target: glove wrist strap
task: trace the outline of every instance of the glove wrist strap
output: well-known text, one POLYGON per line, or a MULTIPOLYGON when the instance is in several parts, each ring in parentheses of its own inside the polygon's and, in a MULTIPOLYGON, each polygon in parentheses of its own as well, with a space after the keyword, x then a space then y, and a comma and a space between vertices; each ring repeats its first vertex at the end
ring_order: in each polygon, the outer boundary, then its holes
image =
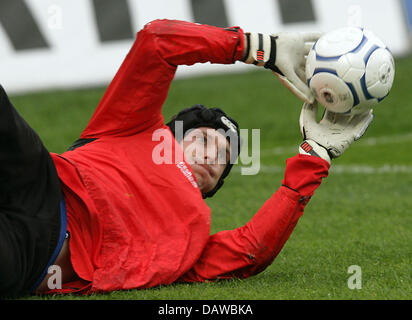
POLYGON ((331 158, 329 155, 328 151, 323 147, 316 143, 315 141, 311 140, 304 140, 299 147, 299 153, 302 154, 320 157, 321 158, 325 160, 330 164, 331 164, 331 158))
POLYGON ((247 42, 246 44, 247 48, 247 53, 244 62, 248 64, 252 64, 270 69, 281 74, 280 70, 275 66, 276 58, 276 41, 277 37, 259 33, 245 33, 247 42))

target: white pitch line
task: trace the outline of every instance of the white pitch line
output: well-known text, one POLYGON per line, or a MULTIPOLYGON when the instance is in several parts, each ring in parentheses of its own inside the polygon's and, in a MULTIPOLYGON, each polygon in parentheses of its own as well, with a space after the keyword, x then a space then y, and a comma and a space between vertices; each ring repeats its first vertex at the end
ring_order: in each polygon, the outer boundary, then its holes
POLYGON ((401 173, 412 174, 412 165, 397 165, 385 164, 379 167, 374 167, 366 165, 332 165, 330 169, 330 173, 350 173, 371 174, 397 173, 401 173))
MULTIPOLYGON (((401 143, 408 142, 412 141, 412 132, 407 134, 376 137, 372 137, 368 138, 365 137, 356 142, 356 144, 366 146, 373 146, 386 144, 397 143, 401 143)), ((268 149, 264 149, 260 151, 260 156, 277 155, 281 155, 286 154, 293 153, 298 151, 298 145, 294 146, 281 146, 268 149)))
MULTIPOLYGON (((365 165, 332 165, 330 169, 330 174, 344 174, 348 173, 359 174, 382 174, 389 173, 391 174, 395 173, 399 173, 412 174, 412 165, 397 165, 385 164, 382 166, 376 167, 365 165)), ((285 168, 284 166, 270 165, 261 165, 258 174, 261 173, 269 174, 282 173, 284 172, 285 168)), ((235 172, 240 173, 240 166, 234 167, 235 172)))
POLYGON ((408 133, 408 134, 399 135, 385 136, 377 137, 361 138, 357 143, 361 145, 373 146, 378 145, 396 143, 402 143, 412 141, 412 133, 408 133))

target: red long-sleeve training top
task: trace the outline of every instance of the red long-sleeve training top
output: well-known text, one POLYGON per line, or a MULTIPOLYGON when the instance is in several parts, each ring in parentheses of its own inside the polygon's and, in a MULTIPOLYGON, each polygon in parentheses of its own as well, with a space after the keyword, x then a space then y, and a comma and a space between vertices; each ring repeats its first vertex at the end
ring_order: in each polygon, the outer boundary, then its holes
POLYGON ((173 150, 181 150, 162 118, 161 109, 178 65, 190 65, 200 62, 231 64, 240 59, 244 48, 243 31, 239 28, 226 29, 174 20, 156 20, 146 25, 139 33, 131 49, 107 90, 80 138, 99 138, 73 151, 52 155, 61 181, 68 212, 68 229, 71 233, 70 248, 72 265, 81 280, 63 285, 63 289, 51 291, 69 292, 79 290, 83 292, 100 292, 136 288, 146 288, 178 281, 199 281, 235 277, 248 277, 264 270, 278 254, 294 228, 308 200, 328 172, 329 163, 317 157, 301 155, 288 159, 283 184, 261 208, 245 226, 239 228, 210 235, 210 209, 204 202, 188 163, 157 164, 152 161, 152 151, 160 142, 153 139, 153 132, 160 129, 173 150))

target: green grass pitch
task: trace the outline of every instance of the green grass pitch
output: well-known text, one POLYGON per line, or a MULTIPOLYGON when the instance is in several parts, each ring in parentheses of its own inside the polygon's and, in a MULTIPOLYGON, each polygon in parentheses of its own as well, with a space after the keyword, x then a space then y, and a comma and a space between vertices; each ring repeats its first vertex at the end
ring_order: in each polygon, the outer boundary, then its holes
MULTIPOLYGON (((307 207, 295 230, 272 265, 259 275, 245 280, 233 280, 194 284, 179 284, 144 290, 134 290, 87 296, 33 296, 29 299, 180 299, 244 299, 257 300, 298 299, 412 299, 412 151, 412 92, 411 87, 412 57, 396 59, 396 74, 393 88, 389 96, 375 108, 375 119, 363 138, 350 147, 341 158, 334 160, 329 177, 325 179, 307 207), (348 284, 350 265, 362 267, 362 289, 349 289, 348 284)), ((248 73, 204 76, 193 79, 179 79, 174 81, 163 109, 165 120, 182 108, 198 103, 222 108, 235 118, 243 129, 260 129, 261 169, 257 175, 241 175, 238 165, 233 171, 224 188, 206 203, 212 208, 212 232, 239 227, 247 222, 266 200, 280 186, 286 159, 294 155, 301 140, 298 122, 301 102, 286 90, 270 72, 256 68, 248 73)), ((87 123, 104 92, 104 88, 45 92, 11 97, 12 102, 28 122, 39 134, 49 151, 61 153, 77 138, 87 123)))

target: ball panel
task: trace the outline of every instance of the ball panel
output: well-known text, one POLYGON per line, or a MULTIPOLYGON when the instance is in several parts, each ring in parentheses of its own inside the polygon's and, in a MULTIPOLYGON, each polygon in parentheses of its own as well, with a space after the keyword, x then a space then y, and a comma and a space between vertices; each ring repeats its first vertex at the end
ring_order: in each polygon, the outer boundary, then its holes
POLYGON ((350 89, 346 83, 335 74, 328 72, 318 72, 317 73, 315 69, 315 73, 311 79, 309 84, 311 89, 314 90, 316 97, 320 104, 321 104, 331 111, 340 113, 344 113, 348 111, 352 108, 354 101, 353 96, 350 89))
POLYGON ((336 65, 336 69, 339 76, 341 78, 346 82, 352 82, 357 81, 362 78, 365 72, 365 65, 362 58, 357 55, 352 53, 348 53, 340 57, 336 65))
POLYGON ((333 57, 342 55, 353 50, 358 47, 361 42, 363 37, 363 33, 360 28, 350 27, 346 27, 327 33, 319 38, 315 45, 315 49, 317 54, 323 57, 333 57))
POLYGON ((361 55, 356 53, 351 52, 351 53, 346 54, 344 55, 346 58, 350 66, 355 69, 365 70, 365 63, 361 55))
POLYGON ((363 32, 367 38, 368 38, 369 42, 373 43, 382 48, 384 48, 386 47, 384 43, 371 31, 368 29, 364 29, 363 32))
POLYGON ((356 106, 355 106, 350 110, 350 114, 354 115, 357 114, 363 113, 366 111, 368 111, 378 104, 378 99, 374 98, 373 99, 365 100, 361 103, 356 106))
POLYGON ((309 53, 307 57, 305 70, 306 74, 306 78, 309 79, 311 78, 314 72, 314 70, 316 66, 316 52, 312 49, 309 53))
POLYGON ((394 78, 394 68, 392 56, 387 49, 379 48, 372 53, 369 58, 366 68, 365 80, 367 89, 370 94, 374 97, 379 98, 386 96, 389 92, 392 86, 394 78))
POLYGON ((330 68, 335 68, 337 73, 340 78, 342 78, 348 73, 351 68, 351 66, 347 58, 347 55, 343 55, 335 62, 337 63, 330 63, 330 68))

